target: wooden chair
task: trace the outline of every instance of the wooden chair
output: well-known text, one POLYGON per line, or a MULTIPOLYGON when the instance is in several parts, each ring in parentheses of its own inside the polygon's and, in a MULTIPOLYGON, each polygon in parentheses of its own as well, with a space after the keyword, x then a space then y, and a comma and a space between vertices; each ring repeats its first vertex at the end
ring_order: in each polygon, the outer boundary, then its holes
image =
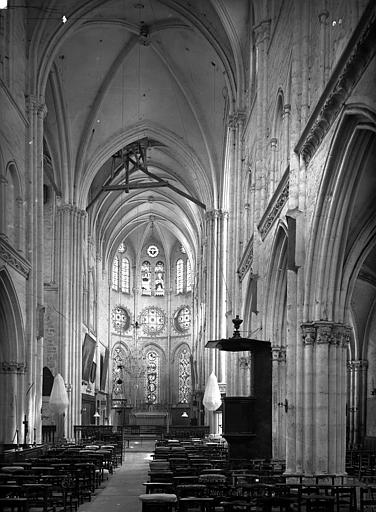
POLYGON ((142 512, 172 512, 176 511, 178 502, 176 494, 160 493, 162 494, 157 493, 153 494, 143 494, 139 496, 139 500, 141 501, 142 505, 142 512))
POLYGON ((27 512, 29 511, 29 507, 26 498, 19 497, 17 498, 0 498, 0 511, 5 512, 27 512))
POLYGON ((365 512, 372 511, 376 509, 376 486, 368 486, 366 487, 360 487, 360 512, 365 512))
POLYGON ((207 512, 215 512, 215 502, 214 498, 206 497, 184 497, 178 499, 179 507, 179 512, 188 512, 192 511, 207 512))
POLYGON ((206 485, 202 484, 185 484, 181 485, 177 485, 176 488, 176 493, 178 497, 178 499, 188 497, 205 497, 206 489, 207 491, 206 485))
POLYGON ((333 487, 333 494, 336 499, 336 511, 339 512, 345 511, 348 512, 355 512, 357 508, 356 490, 356 486, 344 485, 337 485, 333 487))
POLYGON ((156 494, 154 493, 163 494, 165 493, 169 494, 173 493, 174 485, 172 482, 144 482, 143 485, 145 486, 146 490, 146 494, 156 494))
POLYGON ((326 495, 311 495, 304 496, 304 501, 306 508, 306 512, 335 512, 335 497, 326 495))

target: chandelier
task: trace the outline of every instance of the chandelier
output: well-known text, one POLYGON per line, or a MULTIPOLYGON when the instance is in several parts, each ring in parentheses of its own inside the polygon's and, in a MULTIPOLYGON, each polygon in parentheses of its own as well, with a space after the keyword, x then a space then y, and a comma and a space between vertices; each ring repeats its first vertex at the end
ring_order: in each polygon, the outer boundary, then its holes
POLYGON ((119 346, 114 349, 113 366, 113 400, 125 400, 135 406, 137 406, 139 390, 142 386, 147 369, 146 356, 143 350, 138 346, 137 339, 137 330, 139 327, 138 321, 133 325, 134 331, 133 344, 129 348, 126 352, 123 347, 119 346))

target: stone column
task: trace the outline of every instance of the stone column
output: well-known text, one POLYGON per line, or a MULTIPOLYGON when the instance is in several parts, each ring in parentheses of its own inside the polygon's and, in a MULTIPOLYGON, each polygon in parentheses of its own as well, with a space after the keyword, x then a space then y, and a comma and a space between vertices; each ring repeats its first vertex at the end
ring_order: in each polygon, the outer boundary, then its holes
POLYGON ((0 235, 2 238, 6 238, 6 232, 7 232, 5 223, 7 218, 6 205, 7 205, 6 198, 7 185, 8 181, 4 175, 0 175, 0 235))
POLYGON ((368 366, 368 362, 365 360, 354 360, 347 363, 349 385, 349 401, 347 405, 348 421, 347 419, 348 433, 348 444, 353 448, 359 447, 364 434, 363 430, 365 423, 364 415, 365 409, 364 399, 363 399, 368 366))
MULTIPOLYGON (((225 246, 225 233, 227 222, 227 213, 220 210, 212 210, 206 214, 207 253, 206 258, 207 271, 206 294, 206 340, 215 340, 226 336, 225 327, 226 323, 225 312, 225 303, 226 285, 225 281, 226 269, 226 257, 223 253, 225 246)), ((205 383, 212 370, 215 373, 219 382, 224 383, 225 375, 225 365, 224 354, 215 349, 206 349, 207 353, 205 369, 205 383)), ((213 415, 209 413, 209 422, 211 429, 215 428, 213 415)))
POLYGON ((5 361, 0 361, 0 409, 3 414, 0 424, 0 442, 8 444, 22 444, 24 440, 24 427, 23 423, 24 417, 24 379, 26 368, 25 362, 5 361))
POLYGON ((274 346, 272 349, 272 431, 272 456, 276 459, 284 459, 286 452, 286 414, 288 411, 288 401, 286 395, 286 347, 274 346))
POLYGON ((270 139, 270 160, 269 183, 269 192, 268 197, 269 201, 272 196, 279 181, 279 175, 277 165, 277 156, 278 138, 274 137, 270 139))
POLYGON ((256 219, 257 223, 260 219, 265 207, 266 197, 266 179, 265 172, 266 152, 267 148, 266 144, 267 114, 265 107, 267 104, 267 97, 268 93, 267 84, 268 60, 268 47, 270 35, 270 20, 264 20, 254 29, 255 37, 255 44, 257 51, 257 57, 258 73, 257 88, 258 108, 256 113, 258 138, 258 145, 256 151, 256 219))
MULTIPOLYGON (((29 433, 37 432, 37 442, 41 442, 41 427, 43 348, 44 338, 38 335, 39 327, 39 314, 44 302, 43 275, 44 254, 43 213, 43 139, 44 129, 43 125, 47 110, 45 104, 33 96, 28 96, 27 101, 27 110, 29 121, 27 137, 28 141, 26 155, 27 162, 26 169, 26 180, 28 184, 26 191, 27 208, 25 246, 26 244, 26 258, 31 262, 31 270, 27 283, 26 318, 25 330, 26 362, 28 369, 25 380, 25 413, 28 424, 29 433)), ((33 442, 34 438, 29 435, 27 442, 33 442)))
POLYGON ((283 134, 281 144, 283 168, 282 166, 281 170, 281 175, 279 179, 281 178, 289 162, 290 135, 290 127, 291 107, 290 103, 283 106, 282 123, 283 128, 282 131, 283 134))
POLYGON ((304 350, 304 378, 301 382, 303 401, 304 406, 296 412, 297 420, 301 422, 304 442, 301 454, 301 462, 297 456, 295 467, 290 459, 289 472, 307 475, 329 474, 334 475, 342 475, 345 471, 346 425, 346 353, 349 340, 349 330, 347 326, 331 322, 318 321, 305 323, 301 325, 304 350))
POLYGON ((318 16, 320 25, 320 54, 319 59, 320 63, 319 66, 321 73, 322 87, 324 88, 326 84, 328 77, 329 65, 328 42, 328 18, 329 14, 327 10, 325 9, 320 12, 318 16))
POLYGON ((59 303, 58 301, 59 319, 58 335, 60 349, 58 366, 66 384, 69 398, 69 405, 64 418, 64 425, 62 435, 67 438, 74 438, 74 425, 80 424, 81 385, 82 363, 82 290, 83 286, 82 279, 82 241, 85 235, 84 227, 86 212, 70 204, 59 204, 57 210, 57 243, 59 303))

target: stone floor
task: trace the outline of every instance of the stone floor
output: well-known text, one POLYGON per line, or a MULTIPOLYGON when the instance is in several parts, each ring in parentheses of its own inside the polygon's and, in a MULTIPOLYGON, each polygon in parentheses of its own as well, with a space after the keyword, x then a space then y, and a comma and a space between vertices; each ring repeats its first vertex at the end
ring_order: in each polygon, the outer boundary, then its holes
POLYGON ((143 441, 138 443, 130 442, 129 448, 126 448, 122 466, 115 469, 114 473, 102 484, 101 488, 97 489, 95 495, 90 502, 85 502, 79 507, 78 512, 141 512, 142 508, 138 496, 145 492, 145 488, 142 484, 148 480, 149 463, 150 457, 154 450, 155 441, 143 441))

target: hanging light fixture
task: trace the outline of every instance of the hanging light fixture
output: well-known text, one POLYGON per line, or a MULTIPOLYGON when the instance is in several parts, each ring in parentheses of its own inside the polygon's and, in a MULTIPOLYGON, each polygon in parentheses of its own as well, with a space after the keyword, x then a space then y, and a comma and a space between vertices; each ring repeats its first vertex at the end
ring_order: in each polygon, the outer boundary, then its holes
POLYGON ((186 418, 188 418, 188 413, 185 411, 184 411, 181 416, 181 417, 186 418))
POLYGON ((51 410, 56 414, 61 414, 65 412, 69 404, 69 400, 64 380, 60 373, 57 373, 55 377, 51 393, 49 400, 49 405, 51 410))
POLYGON ((218 383, 217 378, 213 370, 208 379, 205 390, 203 400, 203 404, 206 409, 210 411, 214 411, 218 409, 222 402, 220 390, 218 383))

